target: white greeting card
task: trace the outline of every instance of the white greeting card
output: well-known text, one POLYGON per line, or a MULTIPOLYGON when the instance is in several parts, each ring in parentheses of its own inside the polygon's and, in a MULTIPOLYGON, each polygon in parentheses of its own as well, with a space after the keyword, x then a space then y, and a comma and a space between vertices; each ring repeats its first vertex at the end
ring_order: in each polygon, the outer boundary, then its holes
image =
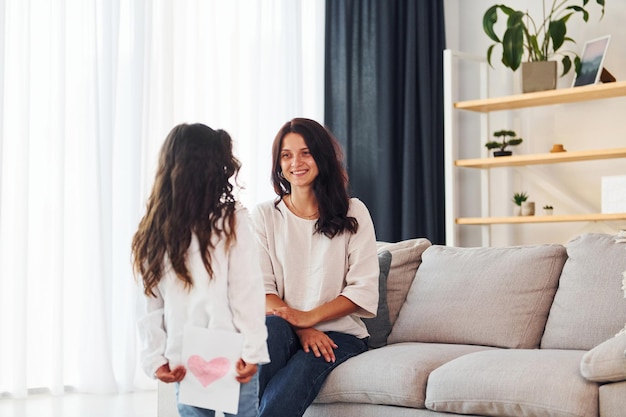
POLYGON ((241 356, 243 337, 239 334, 234 332, 190 326, 185 326, 183 335, 182 354, 183 363, 187 371, 184 379, 180 382, 179 395, 179 402, 184 404, 233 414, 237 414, 238 408, 240 384, 236 379, 236 364, 241 356))

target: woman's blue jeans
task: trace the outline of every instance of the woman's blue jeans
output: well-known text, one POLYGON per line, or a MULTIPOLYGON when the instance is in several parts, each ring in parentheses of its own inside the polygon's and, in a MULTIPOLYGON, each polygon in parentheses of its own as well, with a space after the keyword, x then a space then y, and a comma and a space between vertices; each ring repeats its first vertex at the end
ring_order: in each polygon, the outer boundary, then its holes
MULTIPOLYGON (((258 410, 258 399, 259 377, 258 371, 249 382, 240 386, 240 393, 237 417, 256 417, 258 410)), ((178 403, 179 383, 176 383, 177 408, 181 417, 214 417, 216 411, 178 403)), ((236 415, 225 413, 223 414, 227 417, 231 417, 236 415)))
POLYGON ((367 350, 367 339, 361 340, 354 336, 336 332, 325 332, 338 346, 334 352, 337 361, 328 363, 323 357, 317 357, 311 352, 305 353, 296 334, 288 322, 278 316, 267 316, 266 321, 268 336, 267 341, 271 362, 260 366, 259 371, 259 417, 298 417, 303 415, 309 405, 313 402, 326 378, 333 369, 350 358, 367 350))

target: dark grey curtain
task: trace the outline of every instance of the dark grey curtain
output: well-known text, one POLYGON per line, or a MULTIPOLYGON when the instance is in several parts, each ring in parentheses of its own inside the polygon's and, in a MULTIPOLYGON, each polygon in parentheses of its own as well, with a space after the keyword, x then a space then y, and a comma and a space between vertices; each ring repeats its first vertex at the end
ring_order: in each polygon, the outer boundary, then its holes
POLYGON ((442 55, 445 43, 443 0, 326 0, 325 123, 335 134, 345 150, 352 195, 364 201, 372 214, 378 239, 392 242, 415 237, 426 237, 434 243, 445 244, 443 145, 443 92, 442 55))

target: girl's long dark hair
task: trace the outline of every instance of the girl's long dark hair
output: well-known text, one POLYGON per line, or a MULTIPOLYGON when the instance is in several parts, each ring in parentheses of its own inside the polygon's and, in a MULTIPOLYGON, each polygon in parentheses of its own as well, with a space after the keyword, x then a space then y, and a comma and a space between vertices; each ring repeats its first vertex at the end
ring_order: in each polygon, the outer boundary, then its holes
POLYGON ((343 164, 343 155, 340 145, 329 130, 314 120, 303 118, 295 118, 283 125, 275 137, 272 148, 272 183, 278 198, 275 205, 286 195, 291 193, 291 185, 282 175, 280 163, 281 150, 284 137, 289 133, 296 133, 302 136, 317 165, 319 173, 313 183, 313 190, 318 203, 319 218, 315 226, 315 231, 331 238, 346 231, 355 234, 359 227, 356 218, 347 216, 350 198, 348 192, 348 176, 343 164))
POLYGON ((182 280, 187 289, 194 284, 186 265, 186 253, 194 233, 198 238, 201 257, 209 276, 213 278, 210 250, 214 245, 211 238, 214 233, 225 238, 227 249, 236 240, 235 229, 235 201, 231 176, 235 182, 241 165, 232 153, 232 141, 228 133, 222 130, 214 130, 203 124, 181 124, 171 130, 161 148, 156 176, 147 204, 146 213, 141 220, 132 241, 133 270, 142 276, 145 294, 154 296, 153 288, 158 284, 164 272, 164 262, 166 255, 178 278, 182 280))

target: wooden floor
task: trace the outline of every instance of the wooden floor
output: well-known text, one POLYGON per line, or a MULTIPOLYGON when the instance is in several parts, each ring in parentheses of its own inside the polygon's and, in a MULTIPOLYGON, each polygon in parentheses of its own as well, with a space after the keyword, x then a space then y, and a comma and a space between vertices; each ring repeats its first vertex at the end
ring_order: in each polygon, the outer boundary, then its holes
POLYGON ((4 398, 0 399, 0 416, 5 417, 157 417, 157 391, 153 390, 127 394, 109 395, 99 395, 68 393, 62 396, 52 396, 48 394, 39 394, 31 395, 26 399, 12 399, 4 398))

